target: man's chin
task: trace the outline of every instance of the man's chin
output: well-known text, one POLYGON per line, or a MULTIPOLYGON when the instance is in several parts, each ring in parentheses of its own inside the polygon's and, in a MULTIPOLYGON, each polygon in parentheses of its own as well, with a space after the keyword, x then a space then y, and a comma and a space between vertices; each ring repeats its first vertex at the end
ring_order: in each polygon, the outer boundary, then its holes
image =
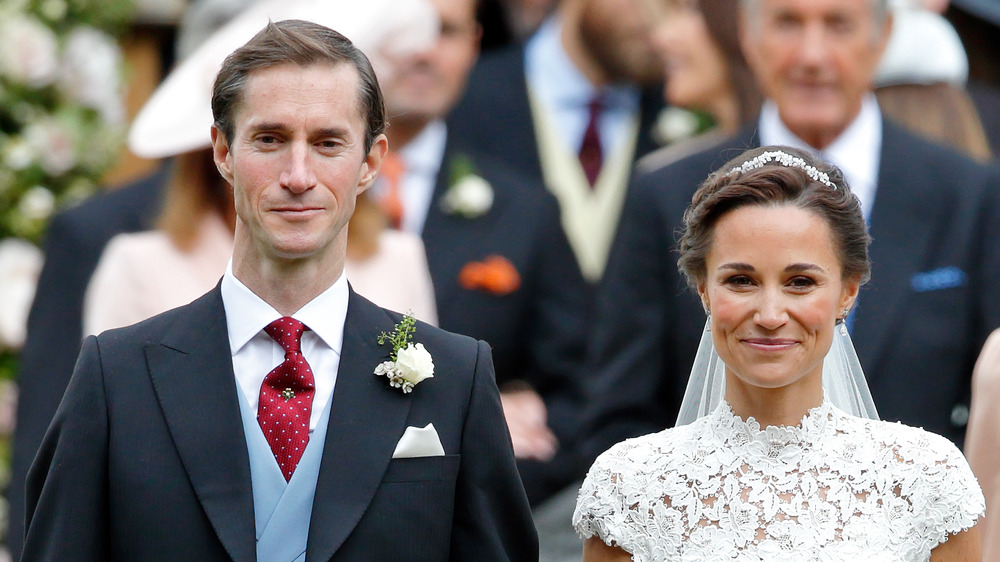
POLYGON ((822 149, 839 135, 847 125, 839 112, 831 112, 829 107, 801 107, 781 115, 782 122, 795 135, 815 148, 822 149))

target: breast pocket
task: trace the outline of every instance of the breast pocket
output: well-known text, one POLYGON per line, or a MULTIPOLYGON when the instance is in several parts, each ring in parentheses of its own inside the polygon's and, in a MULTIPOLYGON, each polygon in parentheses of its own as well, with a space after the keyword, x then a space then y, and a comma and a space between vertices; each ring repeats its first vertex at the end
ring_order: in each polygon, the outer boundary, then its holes
POLYGON ((456 479, 460 465, 461 455, 455 454, 451 455, 407 458, 392 459, 382 480, 385 483, 400 483, 434 481, 439 480, 452 481, 456 479))

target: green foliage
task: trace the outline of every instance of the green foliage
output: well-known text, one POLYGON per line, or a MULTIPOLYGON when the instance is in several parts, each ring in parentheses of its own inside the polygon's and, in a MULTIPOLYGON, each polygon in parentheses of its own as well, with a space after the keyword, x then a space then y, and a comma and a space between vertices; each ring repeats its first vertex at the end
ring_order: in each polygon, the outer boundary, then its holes
POLYGON ((399 350, 404 349, 410 341, 415 331, 415 326, 416 320, 412 315, 406 314, 398 324, 396 324, 392 333, 382 332, 378 337, 378 344, 383 346, 387 340, 392 344, 392 350, 390 354, 391 361, 396 361, 399 350))

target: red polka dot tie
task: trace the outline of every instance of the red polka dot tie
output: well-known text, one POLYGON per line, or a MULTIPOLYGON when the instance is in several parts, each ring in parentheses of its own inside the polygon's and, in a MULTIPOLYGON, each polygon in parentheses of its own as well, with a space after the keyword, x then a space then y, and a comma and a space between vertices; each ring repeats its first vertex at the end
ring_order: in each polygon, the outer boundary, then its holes
POLYGON ((264 329, 267 334, 280 344, 285 352, 285 359, 266 376, 260 390, 257 420, 286 480, 290 479, 309 441, 309 421, 315 386, 313 374, 309 365, 300 351, 301 334, 308 329, 304 324, 290 317, 283 317, 271 323, 264 329))

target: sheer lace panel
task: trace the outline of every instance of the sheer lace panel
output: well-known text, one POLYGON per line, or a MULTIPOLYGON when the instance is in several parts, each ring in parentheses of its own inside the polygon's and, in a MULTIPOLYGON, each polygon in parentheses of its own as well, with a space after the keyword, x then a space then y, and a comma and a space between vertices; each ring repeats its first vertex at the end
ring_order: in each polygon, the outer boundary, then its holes
POLYGON ((595 463, 582 486, 573 520, 577 533, 586 538, 594 535, 631 553, 635 561, 692 560, 787 561, 820 560, 882 560, 929 561, 931 550, 953 533, 972 527, 985 510, 983 495, 963 456, 949 440, 913 427, 852 417, 825 402, 808 413, 798 427, 761 427, 753 418, 743 421, 723 402, 714 413, 688 425, 626 441, 605 452, 595 463))

